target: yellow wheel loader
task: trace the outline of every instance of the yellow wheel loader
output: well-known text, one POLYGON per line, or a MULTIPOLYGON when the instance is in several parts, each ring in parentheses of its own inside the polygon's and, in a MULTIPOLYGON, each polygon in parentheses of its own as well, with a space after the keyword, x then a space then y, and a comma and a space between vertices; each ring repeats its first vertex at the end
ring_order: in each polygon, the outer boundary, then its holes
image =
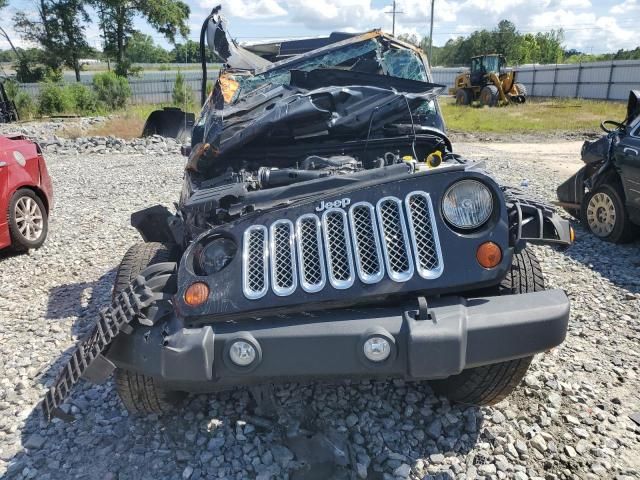
POLYGON ((477 100, 483 105, 491 106, 505 105, 509 103, 525 103, 527 92, 526 87, 520 83, 516 83, 516 72, 507 70, 504 56, 496 54, 475 56, 471 60, 470 71, 462 73, 456 77, 454 86, 448 92, 455 97, 457 105, 468 105, 477 100))

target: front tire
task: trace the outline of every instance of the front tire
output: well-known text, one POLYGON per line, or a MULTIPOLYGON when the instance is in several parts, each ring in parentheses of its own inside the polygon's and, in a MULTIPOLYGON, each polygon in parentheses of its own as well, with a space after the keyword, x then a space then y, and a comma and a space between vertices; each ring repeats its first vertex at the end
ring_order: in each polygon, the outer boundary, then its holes
MULTIPOLYGON (((157 380, 151 377, 131 371, 118 368, 115 372, 114 379, 116 390, 127 411, 132 414, 165 414, 175 411, 176 407, 185 397, 186 393, 172 390, 165 387, 157 380)), ((117 271, 113 292, 114 299, 134 279, 147 267, 153 264, 176 261, 174 247, 158 243, 141 243, 133 246, 127 251, 117 271)))
MULTIPOLYGON (((533 358, 531 356, 469 369, 448 378, 431 382, 434 390, 438 393, 448 397, 452 402, 468 405, 486 406, 498 403, 510 395, 523 379, 533 358)), ((526 249, 519 253, 514 254, 511 268, 507 275, 498 287, 498 294, 503 295, 510 295, 535 292, 544 290, 544 280, 538 260, 532 252, 526 249)))
POLYGON ((457 90, 456 95, 456 104, 462 106, 466 106, 470 104, 471 102, 471 94, 469 90, 467 89, 461 88, 457 90))
POLYGON ((32 190, 26 189, 19 189, 14 193, 9 202, 8 217, 9 230, 12 244, 12 249, 17 252, 23 252, 41 247, 46 239, 48 231, 48 217, 47 212, 41 199, 32 190))
POLYGON ((527 89, 525 85, 521 83, 516 83, 515 85, 519 95, 519 103, 520 103, 524 104, 526 101, 528 93, 527 89))
POLYGON ((483 87, 480 94, 480 103, 485 106, 493 107, 498 105, 499 97, 499 92, 497 87, 493 85, 488 85, 483 87))
POLYGON ((624 204, 622 190, 618 185, 606 183, 587 193, 583 201, 581 214, 583 223, 594 235, 608 242, 617 243, 626 243, 632 241, 638 229, 631 222, 624 204))

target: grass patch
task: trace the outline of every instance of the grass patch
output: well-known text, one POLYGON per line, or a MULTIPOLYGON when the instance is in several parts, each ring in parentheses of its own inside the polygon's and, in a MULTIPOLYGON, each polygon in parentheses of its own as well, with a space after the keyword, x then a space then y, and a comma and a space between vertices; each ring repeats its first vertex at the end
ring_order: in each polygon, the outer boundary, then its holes
POLYGON ((622 121, 626 115, 626 103, 609 102, 575 99, 549 99, 545 100, 527 99, 527 103, 523 105, 512 105, 498 108, 457 106, 453 98, 441 98, 440 103, 445 121, 449 130, 456 132, 473 133, 477 132, 488 133, 532 133, 565 132, 578 133, 599 131, 600 122, 607 119, 622 121))
POLYGON ((114 113, 109 119, 104 122, 99 124, 85 132, 83 136, 113 136, 118 138, 127 139, 139 138, 141 136, 145 122, 152 111, 161 109, 168 105, 156 104, 150 104, 148 105, 132 105, 121 111, 114 113))

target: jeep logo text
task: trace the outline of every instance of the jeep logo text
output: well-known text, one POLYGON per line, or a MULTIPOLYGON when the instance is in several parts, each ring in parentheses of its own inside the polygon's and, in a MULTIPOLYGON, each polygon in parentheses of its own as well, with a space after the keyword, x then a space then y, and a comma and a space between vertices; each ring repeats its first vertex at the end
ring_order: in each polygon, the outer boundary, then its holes
POLYGON ((318 207, 317 205, 316 209, 317 213, 327 209, 336 208, 346 208, 352 201, 348 198, 344 198, 342 199, 336 200, 332 202, 330 201, 325 202, 323 199, 318 207))

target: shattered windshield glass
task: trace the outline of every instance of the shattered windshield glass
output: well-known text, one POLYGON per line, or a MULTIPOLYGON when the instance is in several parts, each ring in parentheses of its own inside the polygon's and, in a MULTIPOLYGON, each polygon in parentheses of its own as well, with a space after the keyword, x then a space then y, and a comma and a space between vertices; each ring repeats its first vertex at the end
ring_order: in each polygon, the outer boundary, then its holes
POLYGON ((411 50, 401 50, 389 50, 383 54, 383 64, 386 68, 387 74, 394 77, 427 82, 429 81, 423 64, 421 60, 415 52, 411 50))
POLYGON ((290 70, 294 69, 308 71, 320 68, 334 67, 350 62, 350 66, 373 54, 378 57, 381 46, 378 41, 373 39, 365 42, 352 45, 317 56, 306 59, 302 59, 298 62, 289 63, 284 67, 280 69, 277 68, 258 75, 247 77, 237 77, 241 87, 240 90, 244 93, 249 92, 266 84, 275 86, 289 84, 290 80, 290 70))

